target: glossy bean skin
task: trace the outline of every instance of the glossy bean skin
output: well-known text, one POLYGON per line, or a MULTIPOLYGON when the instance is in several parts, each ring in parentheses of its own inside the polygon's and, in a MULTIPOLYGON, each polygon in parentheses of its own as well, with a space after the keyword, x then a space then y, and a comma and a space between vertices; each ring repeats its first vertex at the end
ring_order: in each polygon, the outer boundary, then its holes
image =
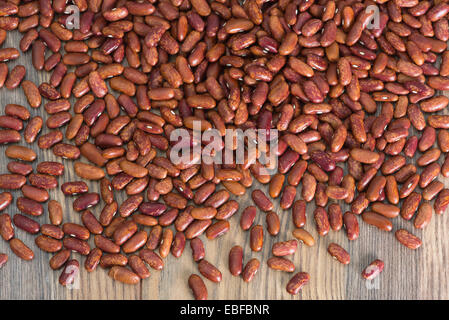
POLYGON ((287 292, 293 295, 295 295, 299 293, 299 292, 303 287, 305 285, 309 282, 310 278, 309 274, 305 272, 300 272, 291 278, 287 285, 287 292))
POLYGON ((196 300, 207 300, 208 295, 207 293, 207 289, 203 281, 198 275, 194 274, 193 274, 189 277, 188 282, 188 284, 193 293, 194 296, 196 300))
POLYGON ((232 275, 236 276, 240 275, 243 269, 243 250, 241 246, 236 246, 232 248, 231 249, 229 253, 229 269, 232 275))

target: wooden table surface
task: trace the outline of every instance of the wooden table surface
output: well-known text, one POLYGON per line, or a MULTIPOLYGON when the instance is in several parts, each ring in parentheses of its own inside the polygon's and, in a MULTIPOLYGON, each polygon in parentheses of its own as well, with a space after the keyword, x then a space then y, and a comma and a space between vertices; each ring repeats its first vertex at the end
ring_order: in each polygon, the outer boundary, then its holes
MULTIPOLYGON (((307 204, 308 221, 305 229, 312 233, 317 241, 313 248, 301 244, 293 258, 296 268, 295 272, 307 271, 312 279, 297 297, 289 295, 284 288, 293 274, 270 270, 265 263, 271 254, 271 247, 274 242, 292 239, 291 211, 280 209, 276 200, 275 209, 281 220, 281 231, 277 237, 270 237, 265 230, 265 245, 261 252, 253 253, 249 248, 249 231, 243 232, 239 225, 240 214, 244 208, 252 203, 249 190, 244 196, 237 198, 241 209, 230 219, 231 229, 223 238, 209 241, 202 235, 206 250, 206 259, 222 270, 223 280, 218 284, 205 280, 210 299, 449 299, 449 214, 434 215, 426 230, 415 230, 412 223, 399 217, 393 220, 394 229, 405 228, 422 238, 423 246, 414 252, 397 243, 393 232, 384 232, 366 224, 360 219, 360 238, 356 241, 350 241, 346 238, 345 231, 331 232, 324 238, 318 238, 313 221, 314 204, 307 204), (228 254, 231 247, 237 244, 243 246, 245 263, 255 256, 261 261, 261 268, 252 282, 248 284, 238 277, 233 277, 228 270, 228 254), (384 272, 373 282, 367 282, 359 275, 364 267, 377 257, 385 262, 384 272), (351 264, 344 266, 332 259, 326 249, 330 242, 335 242, 346 248, 351 255, 351 264)), ((93 273, 87 273, 83 266, 85 258, 75 253, 71 256, 80 260, 81 267, 79 289, 67 289, 58 284, 58 278, 61 271, 52 271, 48 263, 52 255, 39 250, 34 242, 35 237, 16 228, 16 235, 35 251, 35 259, 26 263, 12 253, 7 242, 0 240, 0 252, 9 254, 9 261, 0 271, 0 299, 193 299, 187 284, 188 275, 199 272, 191 257, 191 249, 187 242, 183 256, 177 259, 170 255, 165 260, 165 267, 161 272, 150 269, 151 277, 134 286, 124 285, 109 278, 106 270, 99 268, 93 273)), ((64 209, 64 222, 81 223, 80 214, 72 210, 73 197, 65 197, 59 188, 50 191, 50 197, 60 202, 64 209)), ((31 64, 31 51, 9 63, 9 70, 18 63, 27 66, 26 78, 39 84, 49 79, 49 74, 35 71, 31 64)), ((10 91, 4 88, 0 90, 1 113, 7 103, 27 104, 21 88, 10 91)), ((62 161, 49 150, 38 150, 36 143, 32 147, 39 155, 33 166, 42 161, 62 161)), ((65 176, 58 179, 60 186, 63 182, 78 180, 73 170, 72 161, 62 160, 65 166, 65 176)), ((18 47, 20 36, 17 32, 11 32, 3 47, 18 47)), ((0 173, 6 173, 8 160, 3 154, 6 147, 0 146, 0 173)), ((32 116, 39 115, 45 120, 47 116, 42 104, 41 108, 32 111, 32 116)), ((49 223, 46 204, 44 214, 36 219, 40 224, 49 223)), ((255 223, 265 225, 265 213, 259 212, 255 223)), ((12 215, 19 212, 13 203, 4 211, 12 215)), ((104 203, 100 203, 92 210, 97 218, 104 203)), ((98 183, 89 183, 90 191, 98 192, 98 183)), ((116 197, 119 203, 125 198, 123 193, 116 197)), ((14 197, 21 196, 21 191, 14 191, 14 197)), ((296 200, 300 197, 301 186, 299 186, 296 200)), ((42 133, 47 133, 48 129, 44 126, 42 133)), ((89 244, 93 247, 92 236, 89 244)), ((349 208, 344 204, 343 211, 349 208)), ((27 145, 22 141, 19 145, 27 145)))

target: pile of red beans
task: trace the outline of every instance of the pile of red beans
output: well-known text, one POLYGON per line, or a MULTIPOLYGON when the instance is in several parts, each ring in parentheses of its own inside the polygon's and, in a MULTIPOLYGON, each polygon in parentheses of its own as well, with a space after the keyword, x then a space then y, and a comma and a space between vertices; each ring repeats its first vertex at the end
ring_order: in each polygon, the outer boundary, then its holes
MULTIPOLYGON (((319 236, 344 228, 349 241, 359 238, 359 220, 390 233, 393 229, 392 219, 413 220, 414 228, 423 229, 434 214, 442 214, 449 204, 449 191, 437 177, 449 175, 449 115, 444 115, 449 99, 438 91, 449 90, 448 1, 388 0, 276 0, 133 0, 0 0, 0 45, 5 41, 8 31, 17 30, 23 35, 18 48, 0 48, 0 88, 23 90, 29 105, 6 104, 0 119, 0 143, 7 144, 8 172, 0 175, 0 189, 20 189, 23 195, 15 199, 19 214, 0 213, 0 234, 17 257, 31 261, 35 253, 15 235, 14 226, 37 236, 35 242, 40 249, 53 254, 49 267, 61 271, 60 284, 71 284, 80 271, 79 256, 85 256, 84 269, 90 273, 99 266, 109 270, 110 278, 133 285, 150 276, 149 267, 161 271, 167 255, 181 256, 188 240, 200 274, 211 282, 221 282, 223 273, 206 260, 201 234, 212 240, 230 231, 229 219, 240 210, 237 199, 250 188, 254 205, 240 211, 240 227, 249 232, 251 251, 261 251, 265 237, 281 233, 279 215, 273 211, 273 199, 280 198, 280 209, 291 212, 293 231, 291 240, 275 243, 267 263, 271 269, 294 273, 296 265, 286 257, 295 253, 299 242, 311 247, 316 241, 304 227, 307 217, 314 219, 319 236), (203 132, 215 128, 222 138, 222 150, 237 152, 237 139, 225 140, 226 129, 279 130, 277 154, 259 145, 256 153, 246 152, 243 163, 209 164, 199 161, 199 154, 192 153, 189 160, 174 165, 169 156, 176 143, 168 139, 173 131, 183 127, 191 133, 196 122, 203 132), (81 214, 82 225, 65 221, 61 204, 50 199, 48 190, 58 188, 57 176, 64 176, 64 164, 39 158, 31 148, 15 144, 24 141, 52 151, 56 157, 74 160, 73 168, 79 180, 62 183, 60 192, 73 198, 73 209, 81 214), (30 50, 33 68, 51 73, 49 82, 35 83, 25 79, 30 70, 19 64, 10 70, 6 62, 30 50), (270 174, 274 164, 260 162, 262 155, 278 157, 276 174, 270 174), (85 180, 99 181, 101 193, 90 192, 85 180), (259 210, 266 214, 266 225, 253 225, 259 210), (29 109, 43 107, 48 117, 31 116, 29 109), (120 191, 126 192, 127 200, 118 204, 114 195, 120 191), (48 213, 50 223, 41 225, 35 218, 48 213), (45 125, 50 132, 39 134, 45 125), (306 209, 313 201, 316 209, 306 209), (96 214, 93 207, 102 205, 96 214)), ((243 248, 235 245, 229 253, 229 272, 249 283, 260 268, 260 260, 249 257, 243 266, 243 248)), ((395 230, 396 240, 412 250, 421 246, 421 240, 409 230, 395 230)), ((207 299, 207 289, 201 276, 193 273, 187 281, 196 299, 207 299)), ((296 295, 311 277, 305 272, 299 272, 285 285, 288 292, 296 295)), ((343 264, 351 263, 349 253, 335 242, 328 245, 329 254, 343 264)), ((361 274, 371 280, 383 270, 384 262, 375 259, 361 274)), ((0 210, 4 210, 14 201, 10 191, 0 193, 0 210)), ((195 141, 192 133, 191 143, 206 148, 210 141, 195 141)), ((0 253, 0 268, 9 257, 0 253)))

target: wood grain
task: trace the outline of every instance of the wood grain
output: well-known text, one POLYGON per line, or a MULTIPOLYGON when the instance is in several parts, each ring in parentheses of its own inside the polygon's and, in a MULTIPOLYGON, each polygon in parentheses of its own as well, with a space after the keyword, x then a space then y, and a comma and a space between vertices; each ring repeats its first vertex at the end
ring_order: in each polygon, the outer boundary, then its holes
MULTIPOLYGON (((424 231, 414 230, 412 223, 398 218, 393 220, 394 230, 403 227, 422 237, 424 245, 418 250, 412 251, 399 244, 394 237, 394 232, 389 233, 380 231, 360 221, 360 238, 356 241, 348 242, 343 230, 318 239, 313 220, 314 204, 307 205, 308 220, 306 228, 318 241, 312 249, 301 244, 293 258, 296 268, 295 272, 306 271, 311 274, 311 281, 298 296, 291 297, 284 288, 292 275, 267 269, 266 260, 271 256, 271 247, 274 242, 291 239, 292 226, 290 210, 281 210, 277 203, 275 209, 281 219, 281 232, 276 238, 265 234, 265 244, 262 252, 252 253, 249 248, 249 233, 241 230, 239 226, 240 212, 252 203, 249 191, 238 199, 240 210, 231 220, 231 230, 220 239, 209 241, 202 236, 206 250, 206 259, 218 267, 223 272, 223 280, 219 285, 205 280, 210 299, 449 299, 449 272, 447 266, 449 255, 449 219, 447 213, 440 216, 433 216, 430 224, 424 231), (245 263, 255 256, 263 263, 253 282, 246 284, 239 278, 231 276, 227 267, 227 258, 230 248, 237 244, 243 246, 245 263), (367 284, 360 275, 363 268, 377 257, 385 261, 385 270, 376 282, 367 284), (351 265, 344 266, 330 258, 326 250, 330 242, 337 242, 351 253, 351 265)), ((90 275, 82 267, 79 289, 70 290, 59 285, 58 280, 60 271, 52 271, 47 263, 52 255, 39 251, 34 242, 35 237, 17 229, 15 234, 35 251, 35 259, 30 262, 22 261, 11 252, 7 243, 0 239, 0 251, 9 254, 9 261, 0 271, 0 299, 191 299, 192 295, 187 286, 188 275, 199 272, 192 258, 189 243, 179 260, 170 255, 165 260, 165 267, 162 272, 151 270, 151 277, 135 287, 112 281, 107 275, 107 271, 100 268, 90 275)), ((81 223, 80 214, 72 210, 72 196, 66 198, 58 188, 50 192, 51 198, 59 201, 64 206, 64 221, 81 223)), ((49 160, 62 161, 66 167, 64 177, 58 179, 60 185, 65 181, 79 180, 73 172, 73 162, 56 158, 50 150, 42 151, 31 145, 38 154, 38 161, 49 160)), ((27 66, 27 79, 40 83, 49 79, 49 74, 36 72, 30 62, 32 53, 28 52, 19 59, 8 64, 10 69, 18 63, 27 66)), ((27 104, 21 88, 10 91, 4 88, 0 90, 2 110, 7 103, 27 104)), ((3 47, 18 47, 21 35, 12 31, 3 47)), ((8 159, 2 156, 0 160, 0 172, 7 172, 8 159)), ((32 111, 33 116, 40 115, 45 120, 47 116, 43 107, 32 111)), ((45 214, 36 219, 40 224, 49 223, 46 204, 45 214)), ((265 213, 258 212, 256 223, 265 225, 265 213)), ((12 215, 18 212, 14 204, 4 210, 12 215)), ((98 183, 89 183, 90 191, 98 192, 98 183)), ((97 205, 92 211, 98 218, 102 205, 97 205)), ((73 253, 83 266, 85 258, 73 253)), ((122 192, 116 197, 119 203, 125 198, 122 192)), ((0 154, 4 154, 5 146, 0 146, 0 154)), ((16 198, 21 192, 12 192, 16 198)), ((47 133, 48 129, 44 127, 42 133, 47 133)), ((296 199, 300 197, 301 186, 296 199)))

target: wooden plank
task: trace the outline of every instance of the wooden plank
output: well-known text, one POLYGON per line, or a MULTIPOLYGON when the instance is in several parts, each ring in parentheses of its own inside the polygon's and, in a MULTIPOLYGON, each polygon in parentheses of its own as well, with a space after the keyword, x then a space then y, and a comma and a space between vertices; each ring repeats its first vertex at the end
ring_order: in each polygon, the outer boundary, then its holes
MULTIPOLYGON (((260 253, 252 253, 249 248, 249 232, 242 231, 239 226, 240 213, 245 207, 252 204, 250 195, 254 187, 237 200, 241 209, 230 221, 232 230, 220 239, 209 241, 202 235, 206 250, 206 259, 218 267, 223 272, 223 280, 219 285, 206 280, 210 299, 403 299, 449 299, 449 273, 447 267, 449 256, 449 221, 448 214, 433 217, 429 226, 423 231, 414 230, 412 223, 404 221, 400 218, 394 220, 394 228, 404 227, 423 238, 424 246, 416 251, 408 250, 396 241, 393 233, 382 232, 360 221, 360 238, 356 241, 348 241, 343 231, 333 232, 323 238, 318 238, 313 221, 314 204, 309 204, 307 208, 308 218, 306 229, 311 232, 317 242, 311 249, 301 244, 293 259, 297 271, 308 271, 311 275, 311 281, 298 296, 292 297, 285 290, 286 284, 292 275, 267 269, 266 261, 271 255, 271 247, 274 242, 291 239, 292 226, 290 210, 282 210, 276 205, 275 210, 281 218, 281 232, 276 238, 265 234, 265 245, 260 253), (253 282, 246 284, 240 278, 231 276, 228 270, 228 252, 236 243, 244 247, 245 263, 254 256, 261 261, 261 268, 253 282), (360 276, 362 269, 375 258, 382 258, 387 263, 384 272, 374 283, 367 284, 360 276), (344 266, 331 259, 326 250, 330 242, 337 242, 350 252, 352 261, 349 266, 344 266)), ((24 262, 13 255, 5 241, 0 240, 0 252, 6 252, 10 257, 9 261, 0 271, 0 299, 192 299, 187 283, 188 275, 199 272, 191 257, 191 250, 188 243, 182 257, 177 259, 170 255, 166 260, 163 272, 151 270, 151 277, 137 286, 128 286, 111 280, 102 268, 89 275, 82 267, 79 289, 68 290, 58 284, 59 271, 52 271, 47 263, 52 255, 39 251, 33 242, 35 237, 17 229, 16 235, 35 251, 35 259, 31 262, 24 262)), ((50 192, 52 198, 64 205, 64 221, 80 222, 80 215, 72 209, 73 197, 64 197, 59 188, 50 192)), ((49 79, 49 74, 34 71, 30 61, 32 56, 29 51, 18 60, 8 63, 10 70, 18 63, 27 66, 27 79, 40 83, 49 79)), ((0 92, 2 110, 7 103, 27 104, 20 88, 12 91, 3 88, 0 92)), ((73 172, 72 161, 62 160, 66 167, 64 179, 58 178, 59 184, 79 179, 73 172)), ((37 151, 39 161, 46 160, 62 161, 49 150, 38 150, 34 144, 33 149, 37 151)), ((2 47, 17 46, 20 39, 18 32, 11 32, 2 47)), ((8 159, 0 157, 0 172, 7 172, 8 159)), ((259 211, 256 223, 265 226, 265 214, 259 211)), ((49 222, 45 204, 45 214, 36 219, 40 224, 49 222)), ((33 116, 39 115, 46 119, 45 109, 32 110, 33 116)), ((14 204, 5 211, 12 215, 18 212, 14 204)), ((98 192, 98 183, 89 183, 90 190, 98 192)), ((98 205, 92 210, 98 218, 102 206, 98 205)), ((83 266, 85 258, 73 253, 83 266)), ((123 191, 117 198, 120 203, 124 198, 123 191)), ((4 152, 6 146, 0 146, 0 154, 4 152)), ((296 199, 300 197, 301 187, 299 187, 296 199)), ((16 198, 21 192, 12 192, 16 198)), ((42 133, 47 133, 48 129, 44 127, 42 133)), ((348 206, 342 206, 342 210, 348 210, 348 206)))

